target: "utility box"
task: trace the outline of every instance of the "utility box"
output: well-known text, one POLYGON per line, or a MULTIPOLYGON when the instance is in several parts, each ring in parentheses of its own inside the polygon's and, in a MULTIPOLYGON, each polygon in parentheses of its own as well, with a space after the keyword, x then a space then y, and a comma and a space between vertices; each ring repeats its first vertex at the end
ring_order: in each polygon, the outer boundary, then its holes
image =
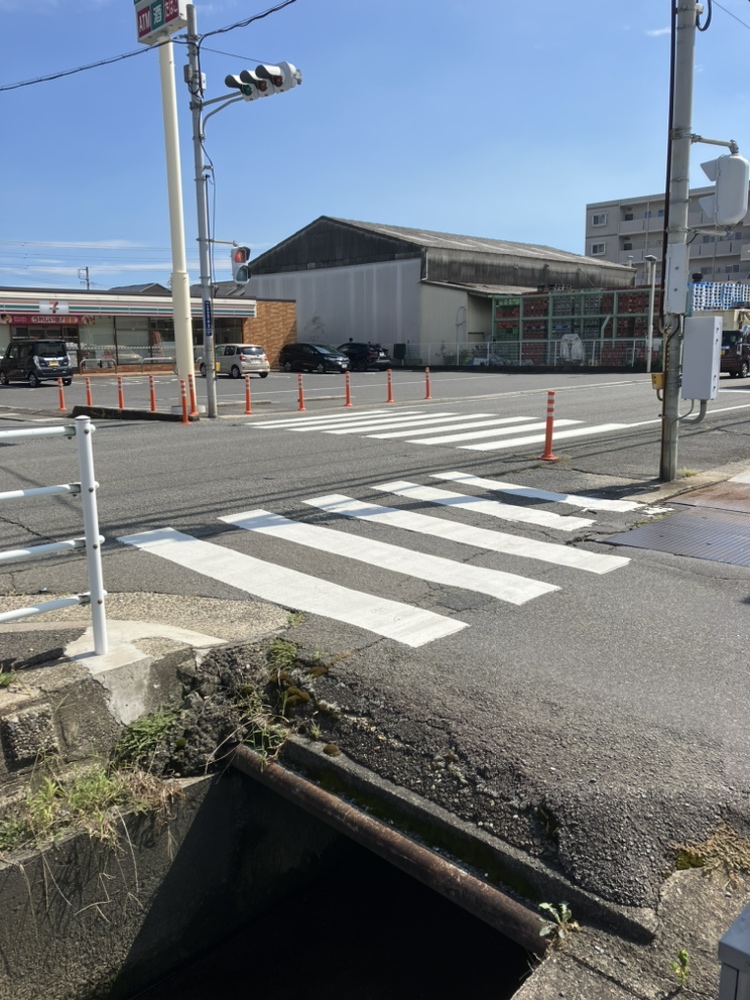
POLYGON ((720 940, 718 947, 718 955, 721 966, 719 994, 719 1000, 750 1000, 750 906, 747 906, 720 940))
POLYGON ((684 328, 681 395, 683 399, 694 400, 717 399, 720 371, 720 357, 723 322, 720 316, 688 316, 684 322, 684 328))

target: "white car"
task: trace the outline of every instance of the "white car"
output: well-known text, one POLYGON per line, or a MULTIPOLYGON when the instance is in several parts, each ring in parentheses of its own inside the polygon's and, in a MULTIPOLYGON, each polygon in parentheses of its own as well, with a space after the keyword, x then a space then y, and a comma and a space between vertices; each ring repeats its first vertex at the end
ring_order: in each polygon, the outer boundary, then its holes
MULTIPOLYGON (((270 363, 262 346, 247 344, 226 344, 216 346, 214 354, 217 374, 226 374, 236 379, 249 374, 258 374, 262 378, 267 377, 270 371, 270 363)), ((206 367, 202 357, 198 361, 200 376, 206 377, 206 367)))

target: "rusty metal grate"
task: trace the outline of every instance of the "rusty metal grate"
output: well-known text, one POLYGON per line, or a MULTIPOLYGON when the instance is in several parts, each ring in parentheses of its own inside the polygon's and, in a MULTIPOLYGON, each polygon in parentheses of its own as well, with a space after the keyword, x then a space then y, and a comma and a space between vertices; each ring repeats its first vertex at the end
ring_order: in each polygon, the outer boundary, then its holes
POLYGON ((750 566, 750 516, 736 511, 697 507, 672 514, 663 519, 611 537, 607 541, 612 544, 648 549, 735 565, 750 566))
POLYGON ((681 496, 676 500, 680 505, 699 506, 741 512, 750 513, 750 487, 747 482, 728 480, 681 496))

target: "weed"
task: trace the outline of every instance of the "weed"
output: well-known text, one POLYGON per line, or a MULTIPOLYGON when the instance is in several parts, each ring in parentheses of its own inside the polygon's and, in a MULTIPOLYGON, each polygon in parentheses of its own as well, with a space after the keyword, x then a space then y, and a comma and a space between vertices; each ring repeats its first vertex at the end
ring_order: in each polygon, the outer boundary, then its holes
POLYGON ((141 771, 117 771, 97 763, 65 774, 51 770, 32 781, 20 802, 14 805, 0 821, 0 851, 8 851, 27 846, 37 846, 72 829, 82 829, 93 839, 115 847, 119 839, 118 822, 122 809, 140 813, 155 812, 164 820, 177 793, 178 786, 163 782, 141 771))
POLYGON ((321 737, 321 729, 318 723, 314 722, 310 722, 307 727, 307 734, 311 740, 319 740, 321 737))
POLYGON ((556 945, 561 945, 571 932, 580 930, 580 926, 572 917, 572 913, 569 906, 566 902, 561 902, 558 907, 548 903, 540 903, 540 908, 551 914, 551 918, 542 918, 543 926, 539 933, 541 937, 553 936, 556 945))
POLYGON ((750 839, 742 836, 727 824, 721 824, 704 842, 684 845, 674 845, 676 853, 675 867, 678 871, 693 868, 702 868, 707 873, 721 870, 731 883, 740 876, 750 874, 750 839))
POLYGON ((670 968, 675 975, 680 987, 684 986, 690 974, 689 957, 689 952, 685 949, 680 949, 677 954, 677 958, 670 963, 670 968))
POLYGON ((279 674, 294 667, 297 661, 298 647, 295 643, 282 639, 275 639, 270 645, 267 651, 266 656, 267 662, 275 673, 279 674))
POLYGON ((15 671, 11 670, 7 671, 3 668, 0 668, 0 689, 9 687, 16 678, 15 671))
POLYGON ((162 745, 182 713, 178 708, 161 710, 142 716, 129 725, 121 735, 113 751, 112 758, 114 767, 139 767, 148 770, 157 749, 162 745))
POLYGON ((290 611, 288 618, 289 626, 293 628, 297 627, 303 623, 306 619, 306 615, 302 612, 296 611, 290 611))
POLYGON ((694 469, 690 468, 684 468, 677 470, 677 478, 686 478, 693 477, 699 475, 699 470, 694 469))

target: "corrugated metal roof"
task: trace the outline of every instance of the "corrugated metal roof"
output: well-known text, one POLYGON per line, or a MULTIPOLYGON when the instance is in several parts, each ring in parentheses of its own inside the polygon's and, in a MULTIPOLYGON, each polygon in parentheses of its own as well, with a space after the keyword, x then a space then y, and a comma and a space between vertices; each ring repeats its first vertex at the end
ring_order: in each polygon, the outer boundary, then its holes
POLYGON ((329 217, 333 221, 412 243, 428 248, 456 250, 544 259, 569 263, 575 261, 579 263, 583 260, 600 267, 609 267, 618 271, 625 269, 632 270, 625 265, 621 265, 598 258, 591 258, 546 246, 513 242, 488 238, 453 234, 337 218, 329 217))
POLYGON ((489 297, 497 295, 518 295, 538 292, 538 287, 523 287, 505 284, 499 285, 476 283, 462 283, 442 281, 424 280, 422 284, 466 291, 470 293, 489 297))

